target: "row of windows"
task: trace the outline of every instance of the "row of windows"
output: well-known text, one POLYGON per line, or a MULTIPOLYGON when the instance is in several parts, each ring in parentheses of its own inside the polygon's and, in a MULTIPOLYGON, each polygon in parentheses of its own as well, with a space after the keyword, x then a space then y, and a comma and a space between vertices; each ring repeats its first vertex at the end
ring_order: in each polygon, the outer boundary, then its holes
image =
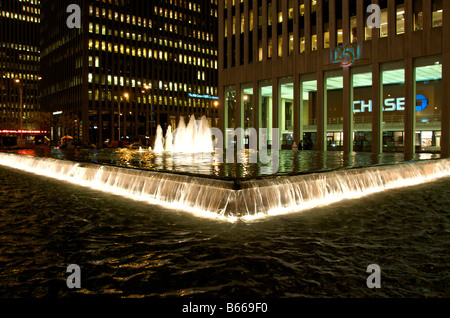
MULTIPOLYGON (((99 18, 101 17, 106 18, 107 16, 109 20, 119 21, 121 22, 144 27, 152 28, 152 20, 145 18, 137 17, 133 15, 120 13, 105 9, 106 8, 101 9, 102 12, 100 16, 100 8, 96 7, 95 10, 95 16, 99 18)), ((214 41, 214 35, 207 32, 197 30, 190 30, 193 32, 189 34, 186 27, 184 27, 186 36, 196 37, 201 40, 214 41)), ((178 26, 166 23, 163 30, 177 33, 182 30, 178 30, 178 26)), ((172 13, 170 9, 169 17, 171 14, 175 20, 184 21, 183 13, 177 12, 172 13)), ((90 14, 94 16, 94 10, 93 6, 90 6, 90 14)), ((168 15, 168 11, 166 8, 163 16, 168 15)), ((191 17, 185 18, 191 23, 191 17)), ((158 9, 159 8, 155 7, 155 13, 158 13, 158 9)), ((161 27, 159 31, 162 31, 161 27)), ((163 10, 162 8, 159 10, 163 10)), ((194 19, 196 17, 192 17, 194 19)))
POLYGON ((40 23, 40 19, 41 18, 28 15, 18 13, 14 13, 6 11, 1 11, 1 16, 7 18, 18 20, 26 21, 27 22, 40 23))
POLYGON ((3 78, 14 79, 20 79, 33 81, 40 80, 41 78, 40 76, 35 74, 31 74, 27 73, 28 74, 20 73, 8 72, 4 72, 3 77, 3 78))
MULTIPOLYGON (((89 32, 92 33, 104 35, 114 36, 124 38, 135 41, 152 42, 152 38, 146 34, 139 34, 109 29, 107 30, 105 25, 96 24, 90 23, 89 26, 89 32)), ((153 43, 182 49, 184 47, 185 50, 193 51, 197 51, 201 53, 206 54, 217 55, 217 50, 212 49, 199 46, 189 43, 185 43, 181 40, 172 42, 171 40, 153 38, 153 43)))
POLYGON ((97 41, 89 40, 89 49, 92 50, 95 48, 95 50, 99 50, 106 51, 112 53, 117 53, 146 58, 151 58, 168 61, 172 61, 184 64, 211 68, 212 69, 217 69, 218 65, 217 60, 213 60, 197 57, 188 56, 188 55, 168 53, 169 52, 148 49, 131 47, 126 45, 120 44, 115 44, 97 41))
POLYGON ((38 53, 39 55, 40 51, 39 48, 34 46, 27 45, 15 43, 2 43, 2 47, 8 49, 12 49, 22 51, 38 53))
MULTIPOLYGON (((147 89, 152 89, 153 86, 151 82, 148 84, 144 84, 138 80, 121 76, 103 75, 89 73, 88 78, 88 83, 94 83, 103 85, 127 87, 147 87, 147 89)), ((158 86, 159 90, 168 90, 168 91, 193 93, 195 91, 192 85, 184 83, 178 83, 158 81, 158 86)), ((217 94, 217 88, 210 86, 199 86, 196 93, 201 94, 205 92, 208 94, 217 94)), ((204 81, 205 73, 199 71, 198 75, 199 79, 204 81)))
MULTIPOLYGON (((141 96, 143 97, 138 96, 136 99, 137 104, 143 104, 152 103, 156 105, 173 106, 198 107, 206 108, 211 106, 211 101, 206 99, 186 98, 181 98, 169 96, 160 96, 153 95, 153 103, 151 97, 141 96)), ((91 101, 106 101, 111 102, 113 101, 117 103, 120 102, 124 102, 123 97, 116 92, 106 91, 108 92, 101 92, 107 96, 100 97, 101 91, 97 89, 93 91, 91 89, 88 93, 89 99, 91 101)))
MULTIPOLYGON (((395 31, 397 35, 405 34, 405 6, 404 1, 397 1, 396 10, 395 21, 390 21, 388 15, 387 3, 384 3, 385 7, 381 11, 380 29, 373 29, 365 26, 364 40, 371 40, 375 32, 379 32, 379 38, 388 37, 389 23, 395 23, 395 31)), ((267 50, 267 58, 272 58, 275 45, 277 55, 282 58, 283 37, 281 32, 282 28, 278 26, 278 34, 272 37, 272 28, 268 28, 267 41, 268 45, 267 50)), ((263 61, 263 51, 261 35, 262 33, 262 20, 263 14, 262 9, 267 10, 267 25, 272 26, 272 1, 268 0, 268 4, 267 8, 258 7, 258 27, 259 31, 258 52, 258 60, 263 61)), ((318 40, 317 29, 315 25, 316 19, 317 1, 311 0, 311 32, 310 51, 317 51, 319 45, 318 40)), ((424 29, 424 11, 421 1, 415 0, 413 10, 413 31, 419 31, 424 29)), ((442 0, 433 0, 431 11, 432 11, 431 28, 441 27, 443 23, 443 9, 442 0)), ((306 50, 306 39, 304 22, 305 8, 304 0, 299 1, 300 28, 299 51, 303 54, 306 50)), ((294 15, 293 5, 295 1, 289 0, 288 5, 289 30, 288 39, 288 55, 293 54, 294 48, 294 35, 292 22, 294 15)), ((330 28, 328 20, 330 7, 326 6, 323 9, 323 31, 323 48, 330 48, 330 28)), ((358 41, 357 36, 358 18, 356 14, 356 6, 350 9, 350 22, 349 35, 350 43, 355 43, 358 41)), ((227 37, 231 34, 235 36, 237 31, 236 16, 232 16, 231 30, 226 17, 224 27, 225 35, 224 45, 226 53, 228 49, 227 37)), ((337 45, 343 44, 344 40, 343 23, 342 18, 337 13, 336 30, 335 38, 337 45)), ((253 32, 254 16, 253 18, 253 10, 249 10, 248 22, 248 31, 253 32)), ((280 26, 283 21, 282 2, 278 0, 278 25, 280 26)), ((246 18, 244 13, 240 13, 240 32, 242 35, 245 31, 245 24, 246 18)), ((232 44, 232 50, 234 53, 236 44, 233 39, 232 44)), ((369 17, 371 13, 365 13, 365 20, 369 17)), ((243 61, 243 50, 241 50, 241 65, 243 61)), ((234 55, 232 61, 233 67, 236 63, 234 55)), ((227 59, 225 56, 225 65, 227 65, 227 59)), ((337 7, 342 6, 341 2, 337 7)), ((370 2, 365 1, 365 5, 370 2)))

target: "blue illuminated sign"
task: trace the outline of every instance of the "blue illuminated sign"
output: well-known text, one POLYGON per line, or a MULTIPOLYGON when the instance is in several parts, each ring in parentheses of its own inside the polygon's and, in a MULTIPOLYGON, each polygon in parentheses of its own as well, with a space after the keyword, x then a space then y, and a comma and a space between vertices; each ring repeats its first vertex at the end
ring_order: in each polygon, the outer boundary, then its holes
POLYGON ((189 93, 188 96, 190 97, 197 98, 208 99, 215 100, 219 100, 219 97, 217 97, 209 95, 205 95, 195 94, 189 93))
POLYGON ((352 64, 354 62, 359 60, 360 58, 360 49, 358 45, 356 44, 349 44, 347 45, 337 46, 331 54, 333 54, 332 55, 331 59, 333 64, 341 64, 344 66, 348 66, 352 64))
MULTIPOLYGON (((385 99, 384 104, 383 111, 388 112, 401 111, 405 111, 405 97, 401 98, 393 98, 385 99)), ((366 103, 365 101, 354 101, 353 106, 354 104, 354 113, 372 112, 373 102, 371 100, 366 103), (358 105, 361 107, 357 108, 357 106, 358 105)), ((420 105, 416 106, 416 111, 419 112, 424 111, 428 107, 429 103, 428 99, 423 95, 417 95, 416 99, 418 104, 420 100, 420 105)))
POLYGON ((421 101, 421 105, 417 105, 416 107, 416 111, 422 111, 426 109, 428 105, 428 99, 423 95, 417 95, 416 99, 421 101))

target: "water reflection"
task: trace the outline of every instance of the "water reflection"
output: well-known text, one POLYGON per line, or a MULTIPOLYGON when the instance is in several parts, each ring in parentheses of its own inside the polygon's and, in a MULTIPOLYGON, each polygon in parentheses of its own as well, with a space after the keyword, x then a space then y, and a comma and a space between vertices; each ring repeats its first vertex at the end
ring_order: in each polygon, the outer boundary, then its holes
POLYGON ((333 170, 343 168, 363 167, 374 165, 382 165, 415 160, 427 160, 440 158, 440 154, 424 154, 406 155, 402 153, 385 153, 379 154, 352 152, 353 153, 335 152, 301 151, 283 150, 279 152, 279 165, 272 162, 267 164, 253 163, 255 154, 246 150, 234 156, 234 161, 243 163, 227 163, 225 152, 188 154, 182 153, 166 153, 156 154, 146 149, 70 149, 47 149, 21 150, 17 152, 22 155, 49 157, 53 158, 115 166, 143 169, 148 170, 196 174, 212 177, 223 178, 238 178, 242 179, 260 177, 271 175, 288 175, 333 170))

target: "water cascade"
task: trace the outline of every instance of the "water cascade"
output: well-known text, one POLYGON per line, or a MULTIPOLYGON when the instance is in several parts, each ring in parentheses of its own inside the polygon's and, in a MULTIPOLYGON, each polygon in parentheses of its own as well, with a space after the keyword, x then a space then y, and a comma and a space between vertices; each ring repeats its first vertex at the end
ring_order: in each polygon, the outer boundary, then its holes
POLYGON ((243 181, 236 184, 232 181, 220 180, 185 175, 181 175, 73 162, 69 161, 4 153, 0 153, 0 165, 6 166, 72 183, 150 203, 191 212, 204 216, 230 220, 234 220, 238 218, 251 219, 305 210, 346 199, 354 199, 385 190, 424 183, 438 178, 450 176, 450 159, 430 160, 354 169, 343 169, 334 171, 295 176, 285 176, 243 181))

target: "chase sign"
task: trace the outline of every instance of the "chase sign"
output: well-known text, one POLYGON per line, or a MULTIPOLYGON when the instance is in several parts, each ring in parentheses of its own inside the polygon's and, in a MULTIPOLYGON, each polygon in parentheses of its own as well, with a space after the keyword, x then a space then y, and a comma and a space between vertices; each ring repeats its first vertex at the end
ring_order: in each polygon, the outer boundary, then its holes
MULTIPOLYGON (((390 99, 385 99, 383 109, 384 112, 405 111, 405 98, 388 98, 390 99)), ((372 112, 373 104, 371 100, 366 103, 365 101, 354 101, 353 103, 354 113, 372 112)), ((428 107, 429 103, 428 99, 423 95, 417 95, 416 98, 417 102, 416 107, 416 111, 419 112, 424 111, 428 107)))

